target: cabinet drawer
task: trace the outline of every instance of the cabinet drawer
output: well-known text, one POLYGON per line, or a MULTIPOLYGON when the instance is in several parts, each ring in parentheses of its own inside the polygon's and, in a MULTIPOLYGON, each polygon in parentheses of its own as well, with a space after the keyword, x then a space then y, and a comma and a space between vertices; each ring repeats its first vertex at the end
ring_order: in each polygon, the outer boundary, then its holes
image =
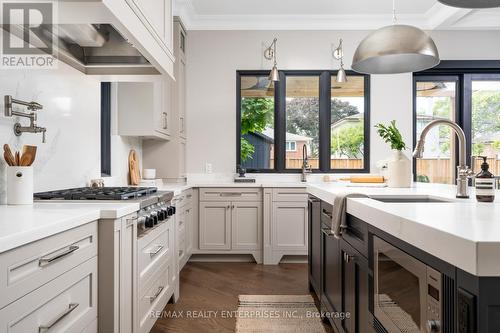
POLYGON ((170 234, 173 230, 168 227, 167 223, 163 223, 152 231, 152 232, 139 239, 138 244, 138 255, 137 260, 138 264, 139 288, 140 290, 144 285, 144 284, 154 272, 156 267, 158 267, 162 262, 167 261, 172 254, 173 247, 170 243, 170 234))
POLYGON ((177 208, 181 208, 192 203, 193 194, 193 190, 191 189, 190 189, 183 191, 181 194, 175 197, 174 196, 173 202, 176 206, 177 208))
POLYGON ((163 263, 148 282, 144 290, 140 295, 138 303, 139 332, 144 333, 149 332, 157 319, 151 315, 158 311, 163 310, 173 292, 172 277, 173 272, 171 271, 173 267, 170 264, 171 260, 163 263))
POLYGON ((262 196, 261 192, 259 188, 200 188, 200 201, 262 201, 262 196))
POLYGON ((6 307, 0 311, 0 333, 46 333, 81 332, 97 318, 97 257, 94 257, 29 294, 6 307))
POLYGON ((0 255, 0 308, 16 300, 92 257, 97 255, 97 222, 93 222, 11 250, 0 255))
POLYGON ((308 194, 306 192, 305 188, 276 188, 272 190, 273 195, 273 199, 272 200, 276 202, 307 202, 308 198, 308 194))

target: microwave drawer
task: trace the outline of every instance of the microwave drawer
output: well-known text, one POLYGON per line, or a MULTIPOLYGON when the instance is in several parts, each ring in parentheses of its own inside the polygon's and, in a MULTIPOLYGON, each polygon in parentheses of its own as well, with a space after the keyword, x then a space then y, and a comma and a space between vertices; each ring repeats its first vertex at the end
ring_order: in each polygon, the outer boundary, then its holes
POLYGON ((16 300, 76 266, 97 255, 97 222, 92 222, 19 247, 1 254, 0 255, 0 308, 16 300))
POLYGON ((53 280, 0 310, 0 333, 50 333, 81 332, 97 319, 97 258, 96 256, 53 280))

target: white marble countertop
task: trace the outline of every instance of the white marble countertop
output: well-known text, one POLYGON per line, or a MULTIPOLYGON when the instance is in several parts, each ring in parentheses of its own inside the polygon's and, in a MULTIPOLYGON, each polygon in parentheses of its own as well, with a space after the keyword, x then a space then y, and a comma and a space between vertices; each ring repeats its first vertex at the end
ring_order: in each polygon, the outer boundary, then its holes
POLYGON ((474 275, 481 276, 500 276, 500 191, 496 191, 495 203, 480 203, 476 201, 474 191, 471 187, 470 199, 455 199, 455 186, 430 184, 419 184, 412 188, 401 189, 389 188, 347 188, 339 184, 309 184, 307 192, 327 202, 333 202, 335 196, 346 191, 362 193, 371 197, 384 196, 428 196, 446 199, 451 202, 415 203, 385 203, 369 198, 350 198, 347 202, 347 212, 388 233, 447 262, 474 275))
POLYGON ((0 253, 14 248, 79 226, 99 219, 108 218, 112 219, 121 217, 139 210, 139 203, 94 203, 48 202, 38 203, 32 205, 14 206, 0 205, 0 253))

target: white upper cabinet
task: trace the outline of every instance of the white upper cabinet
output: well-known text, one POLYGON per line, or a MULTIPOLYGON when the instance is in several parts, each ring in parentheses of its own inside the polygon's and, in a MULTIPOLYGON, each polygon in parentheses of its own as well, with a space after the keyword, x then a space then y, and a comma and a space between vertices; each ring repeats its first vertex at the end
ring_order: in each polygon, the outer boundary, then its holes
POLYGON ((137 15, 152 34, 157 36, 155 37, 166 46, 168 50, 172 53, 173 47, 173 30, 172 7, 172 0, 126 0, 137 15))
POLYGON ((118 134, 124 136, 135 136, 168 140, 170 137, 170 103, 168 94, 170 90, 166 89, 165 85, 169 83, 165 80, 159 80, 154 82, 122 82, 112 83, 115 87, 114 91, 116 95, 118 119, 118 134))

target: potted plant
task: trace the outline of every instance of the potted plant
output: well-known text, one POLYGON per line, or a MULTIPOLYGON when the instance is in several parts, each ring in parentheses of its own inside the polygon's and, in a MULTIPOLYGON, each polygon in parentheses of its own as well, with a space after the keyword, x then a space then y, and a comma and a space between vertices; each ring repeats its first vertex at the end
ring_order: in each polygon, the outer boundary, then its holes
POLYGON ((403 154, 403 150, 406 150, 406 145, 400 132, 396 125, 396 121, 392 120, 389 125, 385 125, 380 123, 375 126, 380 137, 387 143, 388 143, 393 151, 393 158, 388 163, 388 181, 387 183, 389 187, 411 187, 411 163, 408 157, 403 154))

